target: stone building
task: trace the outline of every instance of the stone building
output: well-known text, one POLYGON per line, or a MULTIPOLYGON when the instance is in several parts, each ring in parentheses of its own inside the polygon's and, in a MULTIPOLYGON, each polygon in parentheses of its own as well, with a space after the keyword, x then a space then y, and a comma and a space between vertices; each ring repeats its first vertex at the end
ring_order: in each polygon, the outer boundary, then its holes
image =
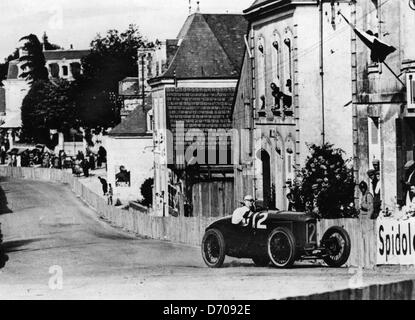
MULTIPOLYGON (((17 129, 21 127, 21 106, 24 98, 29 91, 30 87, 26 80, 19 76, 25 71, 21 69, 22 63, 17 59, 9 62, 7 78, 3 82, 5 93, 5 111, 3 116, 1 117, 4 122, 0 127, 0 128, 17 129)), ((43 53, 45 57, 46 63, 50 78, 61 78, 72 82, 77 73, 82 73, 81 64, 81 58, 87 55, 90 51, 86 50, 75 50, 71 49, 67 50, 44 50, 43 53)), ((24 54, 21 49, 19 52, 20 57, 24 54)))
MULTIPOLYGON (((141 198, 140 188, 143 182, 148 178, 153 176, 153 156, 152 149, 153 145, 151 124, 147 120, 146 115, 148 111, 140 106, 134 110, 117 126, 111 130, 106 140, 107 158, 107 181, 112 184, 114 192, 114 199, 119 199, 123 202, 133 201, 141 198), (117 181, 116 176, 120 171, 121 166, 129 173, 129 179, 120 183, 117 181)), ((150 104, 147 108, 152 108, 150 104)))
MULTIPOLYGON (((231 209, 233 201, 233 167, 229 160, 219 164, 216 160, 208 163, 200 160, 206 153, 188 149, 195 137, 195 130, 199 135, 196 140, 206 138, 209 131, 223 130, 225 135, 232 127, 231 113, 234 96, 240 73, 245 48, 244 37, 247 31, 247 22, 242 15, 230 14, 205 14, 197 12, 187 18, 175 41, 176 49, 166 71, 149 82, 152 88, 154 127, 154 185, 153 208, 156 215, 222 215, 231 209), (186 151, 190 150, 197 160, 186 157, 186 151), (182 144, 176 144, 179 139, 182 144)), ((216 150, 210 153, 216 155, 216 150)), ((201 144, 205 145, 206 139, 201 144)))
POLYGON ((245 43, 250 47, 246 53, 234 105, 233 123, 241 138, 235 157, 235 205, 246 194, 251 194, 266 207, 272 208, 287 209, 287 187, 304 164, 309 153, 307 144, 315 144, 330 143, 346 151, 346 157, 352 157, 352 127, 350 53, 350 28, 336 13, 341 9, 344 15, 349 16, 350 10, 349 0, 324 3, 320 13, 318 1, 273 1, 257 0, 244 13, 250 24, 249 34, 245 43))
POLYGON ((381 196, 383 208, 393 209, 397 203, 402 204, 405 200, 407 187, 405 183, 413 169, 408 161, 415 160, 415 86, 414 82, 415 70, 415 42, 413 41, 415 33, 415 2, 398 0, 380 1, 372 0, 370 1, 358 1, 352 4, 352 23, 362 30, 370 30, 384 42, 395 47, 396 51, 388 56, 385 62, 397 76, 393 75, 386 65, 372 62, 369 49, 357 38, 353 35, 352 39, 353 109, 355 150, 354 155, 356 174, 356 179, 369 181, 367 174, 367 170, 372 168, 372 163, 375 158, 380 161, 381 196))

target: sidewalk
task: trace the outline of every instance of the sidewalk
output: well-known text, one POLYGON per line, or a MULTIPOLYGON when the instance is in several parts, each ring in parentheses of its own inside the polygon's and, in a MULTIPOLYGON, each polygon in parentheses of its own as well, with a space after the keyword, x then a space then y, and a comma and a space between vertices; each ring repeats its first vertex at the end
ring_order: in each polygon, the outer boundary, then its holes
POLYGON ((103 195, 102 186, 102 185, 98 177, 100 177, 106 180, 107 180, 107 172, 105 168, 99 168, 101 169, 91 170, 89 172, 89 177, 85 177, 81 175, 78 179, 82 184, 101 197, 105 199, 107 197, 103 195))

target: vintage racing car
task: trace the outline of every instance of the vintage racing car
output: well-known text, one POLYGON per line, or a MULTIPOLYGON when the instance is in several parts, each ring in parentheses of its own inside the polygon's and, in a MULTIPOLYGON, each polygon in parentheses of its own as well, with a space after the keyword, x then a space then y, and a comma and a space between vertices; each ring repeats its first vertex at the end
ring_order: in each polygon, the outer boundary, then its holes
POLYGON ((351 246, 349 234, 342 227, 336 226, 329 228, 324 234, 320 242, 317 241, 316 219, 311 215, 303 212, 273 211, 269 210, 254 213, 249 219, 249 225, 245 226, 232 224, 230 216, 217 220, 207 227, 201 245, 203 259, 208 266, 214 268, 221 267, 226 255, 238 258, 250 258, 258 266, 267 266, 271 261, 274 266, 283 268, 292 266, 295 261, 310 259, 323 259, 326 264, 331 267, 339 267, 346 263, 350 254, 351 246))

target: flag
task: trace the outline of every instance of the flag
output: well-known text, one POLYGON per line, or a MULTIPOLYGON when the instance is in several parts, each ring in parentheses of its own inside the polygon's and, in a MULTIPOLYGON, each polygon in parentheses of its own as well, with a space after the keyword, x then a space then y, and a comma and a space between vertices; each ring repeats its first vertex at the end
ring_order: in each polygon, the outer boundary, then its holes
POLYGON ((387 44, 379 39, 375 36, 370 31, 366 32, 360 30, 354 26, 345 18, 343 14, 339 10, 339 13, 343 18, 351 27, 360 40, 371 50, 371 60, 374 62, 383 63, 389 54, 393 53, 396 49, 396 48, 387 44))

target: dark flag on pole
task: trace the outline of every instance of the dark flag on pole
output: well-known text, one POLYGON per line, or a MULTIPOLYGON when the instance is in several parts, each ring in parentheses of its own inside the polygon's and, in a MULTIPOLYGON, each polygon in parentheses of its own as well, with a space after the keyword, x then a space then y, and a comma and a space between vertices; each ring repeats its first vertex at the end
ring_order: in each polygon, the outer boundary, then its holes
POLYGON ((354 26, 345 18, 343 14, 339 10, 339 13, 343 18, 351 27, 355 33, 359 38, 371 51, 371 60, 374 62, 383 63, 388 55, 396 51, 396 48, 387 44, 383 42, 375 36, 373 34, 371 31, 364 32, 360 30, 354 26))

